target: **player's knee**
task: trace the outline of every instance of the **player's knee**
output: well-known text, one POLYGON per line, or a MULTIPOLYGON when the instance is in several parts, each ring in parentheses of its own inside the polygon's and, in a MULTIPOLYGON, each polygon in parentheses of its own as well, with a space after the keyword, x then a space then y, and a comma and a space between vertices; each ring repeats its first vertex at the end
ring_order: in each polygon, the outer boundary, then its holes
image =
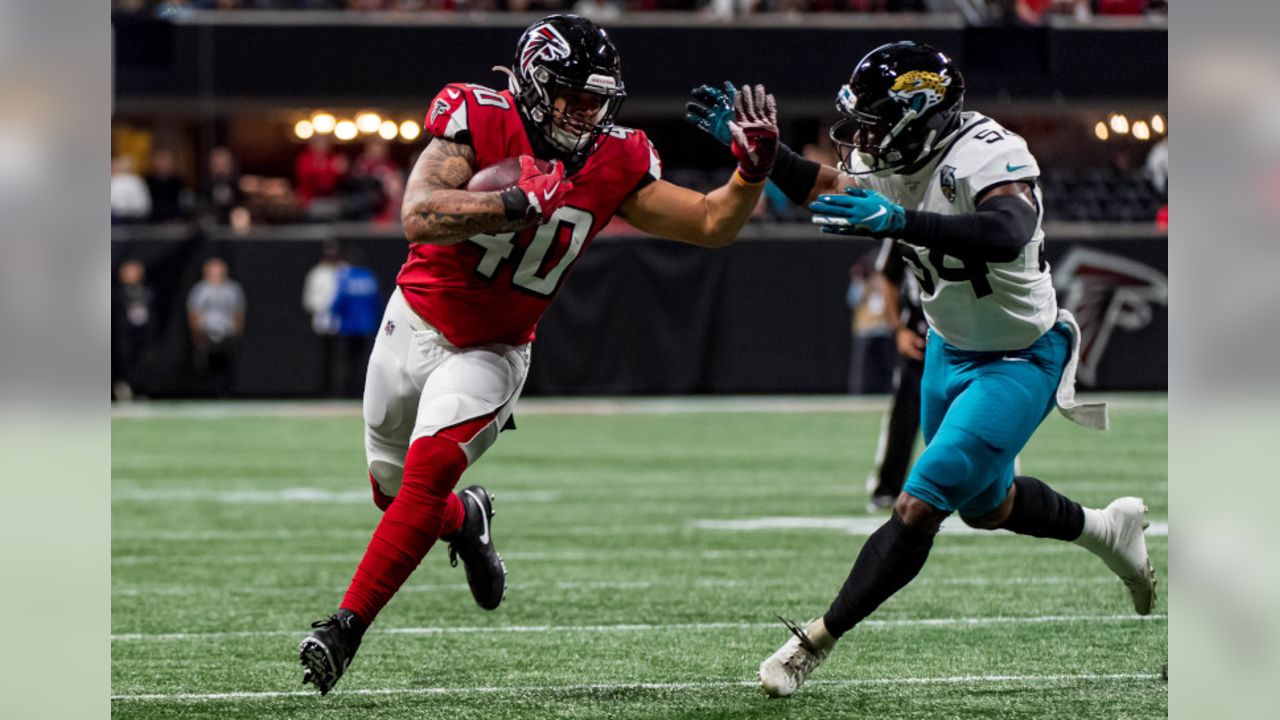
POLYGON ((907 493, 903 492, 899 495, 894 507, 894 512, 906 526, 935 533, 949 513, 907 493))
POLYGON ((975 529, 992 530, 999 528, 1002 525, 1006 516, 1000 516, 999 512, 996 511, 979 517, 969 517, 961 516, 962 521, 967 525, 975 529))
POLYGON ((446 495, 451 492, 458 479, 467 466, 467 457, 460 445, 452 440, 435 436, 424 436, 413 441, 406 456, 402 492, 425 492, 429 495, 446 495))
POLYGON ((1016 490, 1015 486, 1010 486, 1002 502, 991 511, 978 515, 967 515, 961 511, 961 520, 971 527, 978 529, 993 530, 1002 527, 1012 512, 1016 490))
POLYGON ((383 491, 371 470, 369 476, 372 492, 373 502, 378 509, 384 512, 389 509, 395 498, 383 491))
POLYGON ((376 491, 387 497, 393 498, 400 488, 403 477, 403 467, 391 463, 379 460, 372 460, 367 467, 376 491))
POLYGON ((955 442, 936 441, 929 446, 916 463, 913 473, 936 485, 946 487, 961 484, 973 477, 975 472, 974 458, 965 449, 961 443, 955 442))

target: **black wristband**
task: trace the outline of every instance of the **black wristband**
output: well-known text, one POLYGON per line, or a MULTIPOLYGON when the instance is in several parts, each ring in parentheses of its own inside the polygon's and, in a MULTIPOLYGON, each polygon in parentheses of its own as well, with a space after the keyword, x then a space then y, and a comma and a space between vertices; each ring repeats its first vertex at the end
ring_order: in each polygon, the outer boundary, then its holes
POLYGON ((779 143, 774 164, 769 177, 774 183, 793 203, 803 206, 816 183, 821 167, 819 163, 804 158, 792 150, 785 143, 779 143))
POLYGON ((513 222, 527 219, 530 208, 530 203, 526 194, 516 185, 500 192, 500 197, 503 203, 506 220, 513 222))

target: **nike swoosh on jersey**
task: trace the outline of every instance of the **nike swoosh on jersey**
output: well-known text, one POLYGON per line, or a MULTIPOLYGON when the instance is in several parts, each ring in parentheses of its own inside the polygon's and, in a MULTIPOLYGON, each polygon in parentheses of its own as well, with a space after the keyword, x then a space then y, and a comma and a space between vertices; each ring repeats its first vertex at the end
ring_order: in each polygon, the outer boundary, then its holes
POLYGON ((475 501, 479 507, 483 524, 483 531, 479 539, 481 543, 487 545, 490 541, 488 519, 488 513, 484 510, 484 505, 478 497, 469 490, 465 490, 465 494, 475 501))
POLYGON ((461 94, 457 91, 450 88, 447 92, 449 96, 453 99, 457 99, 461 94))
POLYGON ((1019 170, 1023 169, 1029 166, 1028 164, 1024 164, 1015 166, 1008 163, 1006 163, 1006 172, 1015 172, 1019 170))
POLYGON ((556 185, 543 192, 543 199, 549 201, 553 196, 559 186, 559 183, 556 185))
POLYGON ((1014 357, 1005 357, 1001 360, 1009 362, 1031 362, 1028 358, 1014 357))

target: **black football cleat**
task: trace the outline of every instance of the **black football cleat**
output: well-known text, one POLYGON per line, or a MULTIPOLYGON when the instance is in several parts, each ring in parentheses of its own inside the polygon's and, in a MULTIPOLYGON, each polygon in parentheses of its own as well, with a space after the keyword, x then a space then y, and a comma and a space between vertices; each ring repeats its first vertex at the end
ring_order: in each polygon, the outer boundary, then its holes
POLYGON ((366 627, 353 612, 341 608, 337 613, 324 620, 312 622, 313 629, 299 644, 300 661, 304 668, 303 684, 313 683, 323 696, 333 688, 349 666, 359 646, 366 627))
POLYGON ((491 532, 491 519, 494 515, 492 495, 479 485, 473 485, 457 493, 465 508, 465 517, 460 530, 445 539, 449 544, 450 564, 456 567, 459 557, 463 562, 469 586, 478 605, 487 610, 497 609, 504 597, 506 588, 506 571, 504 562, 493 546, 491 532))

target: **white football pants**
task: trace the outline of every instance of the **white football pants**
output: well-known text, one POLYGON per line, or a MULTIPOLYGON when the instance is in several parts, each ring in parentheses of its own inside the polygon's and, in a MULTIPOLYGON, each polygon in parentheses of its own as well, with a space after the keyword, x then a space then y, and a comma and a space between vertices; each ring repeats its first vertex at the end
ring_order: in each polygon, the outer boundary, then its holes
POLYGON ((368 365, 363 401, 366 454, 369 472, 385 495, 396 496, 401 486, 406 454, 413 441, 465 423, 474 423, 475 429, 468 428, 465 441, 459 443, 471 465, 490 447, 511 415, 527 376, 530 360, 530 343, 515 346, 494 344, 463 348, 455 347, 410 308, 397 287, 388 302, 368 365))

